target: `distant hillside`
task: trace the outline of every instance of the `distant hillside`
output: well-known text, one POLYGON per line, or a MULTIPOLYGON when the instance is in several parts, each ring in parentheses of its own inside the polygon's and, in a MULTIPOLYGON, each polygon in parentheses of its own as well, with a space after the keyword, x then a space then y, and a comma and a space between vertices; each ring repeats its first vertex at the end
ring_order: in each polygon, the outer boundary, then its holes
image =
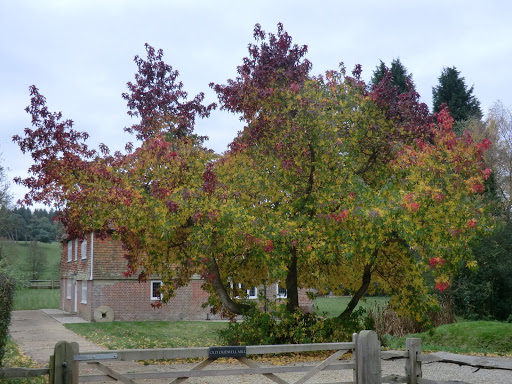
POLYGON ((35 242, 26 242, 22 241, 16 242, 0 239, 0 270, 11 276, 21 283, 32 279, 43 280, 58 280, 60 276, 60 266, 61 244, 58 242, 47 243, 35 242))

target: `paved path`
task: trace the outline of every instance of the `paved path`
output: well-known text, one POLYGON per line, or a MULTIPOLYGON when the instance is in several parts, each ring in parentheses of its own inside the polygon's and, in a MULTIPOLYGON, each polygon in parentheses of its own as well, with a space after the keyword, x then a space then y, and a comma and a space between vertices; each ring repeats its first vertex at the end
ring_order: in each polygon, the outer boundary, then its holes
POLYGON ((22 351, 29 356, 35 361, 43 366, 48 366, 50 355, 52 355, 56 343, 60 341, 77 342, 81 352, 103 350, 106 348, 93 343, 80 336, 64 327, 62 323, 71 322, 84 322, 84 320, 76 316, 71 315, 59 310, 27 310, 23 311, 12 311, 11 324, 9 328, 9 332, 14 342, 18 344, 22 351))

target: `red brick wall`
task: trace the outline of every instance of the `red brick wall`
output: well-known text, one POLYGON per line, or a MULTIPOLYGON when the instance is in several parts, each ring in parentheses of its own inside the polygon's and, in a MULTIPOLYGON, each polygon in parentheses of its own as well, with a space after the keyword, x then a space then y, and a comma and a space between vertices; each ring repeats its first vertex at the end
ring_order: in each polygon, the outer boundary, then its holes
POLYGON ((143 283, 132 280, 95 280, 92 289, 92 308, 97 308, 101 306, 108 306, 113 309, 115 320, 129 321, 134 320, 200 320, 213 319, 209 308, 202 308, 202 303, 206 302, 208 295, 201 287, 202 282, 199 280, 193 280, 188 286, 181 288, 176 291, 176 296, 170 299, 168 303, 163 304, 161 308, 154 308, 151 304, 156 302, 151 300, 150 281, 143 283))
POLYGON ((90 255, 91 249, 91 237, 89 233, 86 239, 87 243, 85 258, 82 258, 81 246, 82 240, 74 241, 76 240, 70 240, 72 245, 71 248, 72 257, 70 262, 68 262, 68 241, 62 241, 62 253, 60 266, 61 278, 75 277, 79 280, 88 280, 90 277, 91 259, 90 255), (77 249, 77 259, 75 259, 75 249, 77 249))

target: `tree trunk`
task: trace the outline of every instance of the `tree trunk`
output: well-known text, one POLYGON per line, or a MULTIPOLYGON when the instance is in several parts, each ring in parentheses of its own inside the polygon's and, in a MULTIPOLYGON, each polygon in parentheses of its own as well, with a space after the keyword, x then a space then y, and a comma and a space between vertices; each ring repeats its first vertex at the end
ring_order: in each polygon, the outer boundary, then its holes
POLYGON ((372 264, 367 264, 364 268, 362 279, 362 284, 358 290, 353 296, 346 308, 337 318, 342 320, 348 318, 356 307, 360 299, 364 296, 368 289, 371 281, 372 269, 372 264))
POLYGON ((222 304, 224 308, 236 315, 241 315, 250 308, 250 306, 233 301, 227 292, 223 284, 221 279, 219 270, 218 265, 214 257, 212 257, 210 263, 210 273, 213 277, 212 281, 212 285, 220 299, 222 304))
POLYGON ((294 246, 291 250, 291 258, 290 262, 288 266, 288 272, 286 278, 287 299, 287 303, 286 307, 289 312, 294 312, 299 306, 298 294, 297 269, 297 250, 294 246))

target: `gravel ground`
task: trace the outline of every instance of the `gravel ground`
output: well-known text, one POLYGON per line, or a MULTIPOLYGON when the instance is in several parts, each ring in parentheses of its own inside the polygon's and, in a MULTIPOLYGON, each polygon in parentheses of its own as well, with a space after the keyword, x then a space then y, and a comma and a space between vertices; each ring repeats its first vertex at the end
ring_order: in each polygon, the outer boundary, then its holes
MULTIPOLYGON (((471 367, 442 363, 424 363, 422 367, 424 379, 458 382, 464 382, 472 384, 512 384, 512 371, 476 369, 471 367)), ((208 377, 202 378, 189 378, 185 383, 196 384, 257 384, 272 383, 271 380, 260 375, 208 377)), ((120 372, 156 372, 190 370, 195 364, 150 365, 148 366, 136 365, 132 362, 121 362, 106 365, 120 372)), ((352 380, 352 370, 341 370, 339 371, 326 371, 320 373, 308 382, 322 384, 320 383, 348 382, 352 380)), ((404 375, 404 360, 382 361, 382 376, 393 375, 404 375)), ((277 375, 292 384, 305 373, 289 373, 277 375)), ((219 364, 215 363, 204 369, 218 369, 239 368, 246 367, 236 364, 219 364)), ((170 379, 165 380, 155 380, 149 381, 137 380, 137 382, 149 382, 157 384, 169 383, 170 379)), ((311 363, 296 363, 296 365, 316 365, 311 363)), ((96 374, 91 368, 87 368, 87 373, 96 374)), ((259 364, 264 367, 269 364, 259 364)))

